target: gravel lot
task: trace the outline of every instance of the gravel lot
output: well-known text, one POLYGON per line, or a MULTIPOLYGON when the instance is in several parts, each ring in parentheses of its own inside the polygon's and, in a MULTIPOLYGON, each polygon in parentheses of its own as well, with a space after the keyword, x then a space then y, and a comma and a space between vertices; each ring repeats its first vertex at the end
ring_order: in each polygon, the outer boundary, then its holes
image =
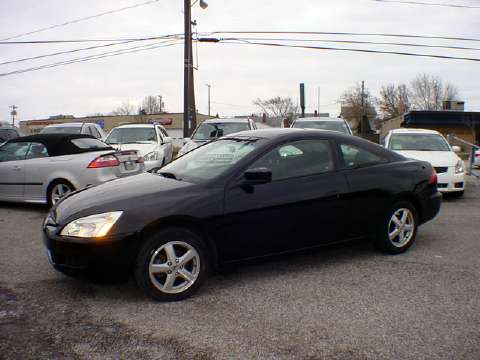
POLYGON ((446 199, 439 217, 421 228, 416 244, 405 254, 393 257, 376 253, 369 244, 344 245, 307 254, 284 257, 260 263, 243 264, 214 276, 194 298, 178 303, 155 303, 144 297, 132 282, 109 285, 97 285, 84 280, 70 279, 55 272, 48 263, 40 236, 40 226, 46 212, 44 207, 0 204, 0 359, 319 359, 480 359, 480 185, 477 181, 469 186, 463 199, 446 199))

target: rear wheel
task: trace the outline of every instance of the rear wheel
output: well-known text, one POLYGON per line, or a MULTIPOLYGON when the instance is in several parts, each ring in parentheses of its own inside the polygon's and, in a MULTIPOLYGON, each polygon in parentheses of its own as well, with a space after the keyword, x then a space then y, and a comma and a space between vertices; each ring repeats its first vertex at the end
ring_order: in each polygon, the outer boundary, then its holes
POLYGON ((376 245, 383 251, 392 254, 398 254, 406 251, 413 243, 416 237, 418 224, 418 216, 415 208, 409 201, 399 201, 390 208, 377 234, 376 245))
POLYGON ((184 299, 192 295, 200 287, 207 277, 209 266, 208 252, 201 238, 189 230, 178 228, 169 228, 152 235, 141 248, 136 261, 135 278, 140 288, 151 298, 162 301, 175 301, 184 299))
POLYGON ((51 184, 47 192, 47 202, 50 207, 54 205, 59 201, 65 196, 75 190, 72 184, 65 180, 58 180, 51 184))

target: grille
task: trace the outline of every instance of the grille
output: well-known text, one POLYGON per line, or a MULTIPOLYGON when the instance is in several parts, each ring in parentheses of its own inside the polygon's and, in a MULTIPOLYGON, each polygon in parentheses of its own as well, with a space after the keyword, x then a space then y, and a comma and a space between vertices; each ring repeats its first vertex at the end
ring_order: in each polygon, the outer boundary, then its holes
POLYGON ((442 173, 446 173, 448 171, 448 167, 436 167, 434 168, 437 173, 437 174, 442 173))

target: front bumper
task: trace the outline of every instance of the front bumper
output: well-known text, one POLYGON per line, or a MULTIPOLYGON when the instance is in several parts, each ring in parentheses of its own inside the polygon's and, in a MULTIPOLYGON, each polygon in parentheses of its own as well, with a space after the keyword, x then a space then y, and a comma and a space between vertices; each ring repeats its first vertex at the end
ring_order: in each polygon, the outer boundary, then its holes
POLYGON ((455 174, 455 171, 453 167, 450 167, 446 173, 441 173, 437 174, 438 180, 437 187, 439 191, 443 193, 452 192, 464 191, 466 183, 465 178, 465 173, 455 174))
POLYGON ((56 235, 46 227, 43 232, 43 240, 46 247, 49 261, 53 266, 70 269, 86 269, 96 267, 120 268, 124 269, 131 266, 135 260, 136 248, 138 243, 136 234, 127 234, 105 237, 101 239, 78 239, 68 238, 56 235))

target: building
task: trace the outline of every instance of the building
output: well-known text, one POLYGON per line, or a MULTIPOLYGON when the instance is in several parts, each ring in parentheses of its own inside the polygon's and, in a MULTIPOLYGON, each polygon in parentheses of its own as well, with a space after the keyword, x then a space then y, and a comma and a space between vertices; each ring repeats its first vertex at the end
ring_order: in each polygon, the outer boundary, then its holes
MULTIPOLYGON (((172 138, 183 138, 183 113, 160 113, 162 114, 142 115, 104 115, 84 117, 75 117, 71 115, 62 115, 52 116, 47 119, 20 121, 20 129, 26 134, 36 134, 46 126, 60 123, 77 122, 96 123, 106 131, 107 133, 116 126, 135 123, 158 123, 164 126, 172 138)), ((200 123, 209 118, 206 114, 197 114, 197 123, 200 123)))
POLYGON ((383 138, 390 130, 402 127, 411 128, 421 128, 435 130, 441 133, 445 136, 451 134, 470 143, 477 144, 480 142, 480 112, 448 111, 411 111, 381 124, 381 137, 383 138))

